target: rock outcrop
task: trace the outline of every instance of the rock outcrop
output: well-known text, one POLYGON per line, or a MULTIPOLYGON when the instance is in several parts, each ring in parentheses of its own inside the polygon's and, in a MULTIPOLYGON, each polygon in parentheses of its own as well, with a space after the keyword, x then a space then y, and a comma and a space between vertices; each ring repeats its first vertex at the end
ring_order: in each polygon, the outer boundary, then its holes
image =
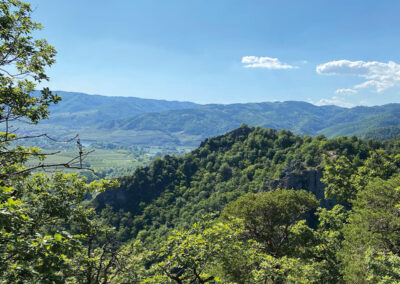
POLYGON ((322 174, 322 169, 318 168, 314 169, 305 169, 297 172, 295 171, 286 171, 283 177, 279 179, 268 180, 265 184, 264 191, 273 190, 278 188, 287 189, 294 189, 296 190, 303 189, 313 193, 321 202, 321 207, 330 208, 335 204, 335 200, 326 200, 324 197, 325 184, 321 182, 322 174))

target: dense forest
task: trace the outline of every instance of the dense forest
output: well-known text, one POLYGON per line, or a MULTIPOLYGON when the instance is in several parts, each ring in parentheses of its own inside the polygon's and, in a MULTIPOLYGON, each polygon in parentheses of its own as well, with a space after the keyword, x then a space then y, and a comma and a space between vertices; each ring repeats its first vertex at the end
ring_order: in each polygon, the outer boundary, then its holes
MULTIPOLYGON (((366 270, 370 265, 394 265, 395 258, 390 247, 396 243, 397 218, 396 207, 399 201, 396 190, 399 185, 398 170, 400 159, 400 141, 361 140, 356 137, 327 139, 323 136, 312 137, 295 135, 288 131, 257 128, 243 126, 225 135, 205 140, 198 149, 182 157, 167 156, 155 161, 148 167, 137 169, 134 174, 120 179, 120 187, 99 194, 94 201, 102 217, 116 228, 118 240, 131 242, 132 237, 156 254, 170 246, 178 246, 179 254, 172 250, 162 257, 175 257, 177 262, 166 272, 159 267, 162 277, 181 277, 178 270, 177 275, 171 272, 182 266, 182 279, 196 278, 186 270, 204 268, 203 274, 226 283, 303 282, 356 282, 361 279, 383 279, 387 272, 366 270), (204 237, 211 230, 221 230, 220 226, 239 226, 239 235, 232 237, 232 231, 221 237, 221 241, 233 237, 236 243, 227 246, 220 255, 209 248, 212 260, 201 263, 188 259, 182 260, 195 244, 190 243, 191 238, 204 237), (368 261, 374 262, 385 256, 384 263, 373 264, 368 261), (185 261, 189 263, 200 267, 184 267, 185 261), (382 195, 374 204, 375 195, 382 195), (239 251, 234 251, 231 246, 238 246, 239 251), (262 272, 258 271, 262 265, 266 266, 262 272), (238 263, 238 255, 244 256, 238 263)), ((195 258, 207 252, 196 252, 195 258)), ((209 239, 208 247, 212 245, 214 239, 209 239)), ((393 269, 393 279, 399 276, 393 269)))
MULTIPOLYGON (((131 117, 103 122, 98 126, 98 130, 121 131, 135 131, 139 133, 145 131, 161 132, 171 135, 182 144, 195 144, 202 140, 211 136, 219 135, 239 127, 242 123, 267 128, 290 130, 297 134, 317 135, 322 134, 329 137, 342 136, 368 136, 370 132, 378 128, 397 130, 398 135, 400 104, 389 104, 381 106, 345 108, 334 106, 316 106, 307 102, 295 101, 287 101, 285 102, 271 102, 223 105, 204 105, 192 108, 152 113, 146 113, 131 117)), ((388 139, 393 138, 392 134, 381 131, 378 138, 388 139)), ((171 137, 169 143, 174 141, 171 137)))
POLYGON ((21 144, 34 138, 43 138, 58 143, 50 134, 20 135, 13 122, 27 122, 31 125, 50 117, 49 106, 60 103, 61 98, 46 88, 34 93, 37 84, 49 80, 44 70, 54 63, 55 49, 44 40, 37 40, 32 37, 42 27, 31 20, 32 6, 16 0, 2 0, 0 4, 0 71, 0 283, 380 283, 400 283, 400 138, 381 141, 374 139, 361 139, 355 136, 330 138, 320 135, 314 137, 297 135, 288 130, 278 130, 242 125, 229 133, 204 140, 198 148, 182 156, 166 155, 116 180, 95 179, 91 182, 79 172, 92 170, 85 164, 88 154, 77 137, 71 137, 80 150, 66 162, 49 162, 46 158, 57 154, 40 149, 40 145, 21 144), (54 172, 59 166, 76 173, 54 172))

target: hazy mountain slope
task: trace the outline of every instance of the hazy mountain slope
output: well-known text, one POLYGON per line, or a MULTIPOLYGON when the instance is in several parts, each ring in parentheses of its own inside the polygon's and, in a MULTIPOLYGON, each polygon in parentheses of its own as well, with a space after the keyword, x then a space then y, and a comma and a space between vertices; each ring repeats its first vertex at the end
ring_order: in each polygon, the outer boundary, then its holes
POLYGON ((304 102, 287 101, 289 102, 274 102, 222 105, 209 105, 199 106, 193 109, 188 109, 173 111, 169 111, 158 113, 149 113, 126 119, 105 122, 98 127, 101 129, 118 129, 139 131, 148 130, 158 130, 167 131, 171 133, 179 133, 191 135, 199 135, 204 138, 220 134, 238 127, 243 123, 253 125, 278 129, 284 128, 292 130, 300 134, 316 134, 318 130, 329 125, 324 118, 329 117, 345 111, 346 109, 334 106, 324 106, 320 107, 304 102))
POLYGON ((305 134, 312 135, 323 134, 329 137, 342 136, 361 135, 376 128, 392 126, 400 126, 400 104, 390 104, 382 106, 368 107, 342 108, 335 106, 316 106, 305 102, 287 101, 289 102, 258 103, 223 105, 203 105, 195 108, 153 113, 142 114, 135 117, 118 120, 108 121, 99 125, 99 130, 116 131, 130 131, 139 133, 148 130, 149 140, 157 141, 156 136, 151 136, 151 131, 167 133, 185 144, 187 140, 195 145, 207 137, 218 135, 236 128, 243 123, 254 126, 267 127, 277 129, 288 129, 298 134, 305 134))
POLYGON ((116 97, 96 95, 90 95, 81 93, 58 91, 53 92, 63 97, 62 101, 58 104, 50 107, 51 115, 51 119, 43 123, 47 123, 71 126, 75 124, 75 127, 80 127, 86 125, 91 125, 108 120, 135 116, 139 114, 151 112, 158 112, 196 107, 197 104, 189 102, 168 101, 162 100, 147 99, 132 97, 116 97))
MULTIPOLYGON (((400 127, 400 104, 390 104, 382 106, 368 107, 343 108, 335 106, 316 106, 309 103, 298 101, 253 103, 220 105, 215 104, 199 105, 194 103, 145 99, 129 97, 113 97, 56 91, 64 99, 57 105, 51 107, 51 119, 42 122, 35 129, 39 132, 51 133, 56 137, 68 137, 78 132, 81 138, 87 142, 95 142, 99 141, 129 144, 162 145, 174 146, 179 145, 194 147, 206 138, 222 134, 238 127, 243 123, 250 125, 276 129, 288 129, 297 134, 317 135, 322 134, 329 137, 357 135, 361 137, 379 137, 383 139, 392 137, 397 133, 392 128, 400 127), (373 133, 376 128, 381 128, 380 133, 373 133), (382 130, 381 127, 393 127, 389 130, 382 130)), ((29 132, 29 127, 21 126, 22 131, 29 132)))
POLYGON ((377 128, 386 127, 393 127, 400 126, 400 104, 388 104, 388 105, 369 107, 357 107, 349 109, 342 113, 338 114, 327 122, 332 126, 320 130, 319 133, 323 134, 330 137, 335 136, 362 135, 363 133, 372 131, 377 128))

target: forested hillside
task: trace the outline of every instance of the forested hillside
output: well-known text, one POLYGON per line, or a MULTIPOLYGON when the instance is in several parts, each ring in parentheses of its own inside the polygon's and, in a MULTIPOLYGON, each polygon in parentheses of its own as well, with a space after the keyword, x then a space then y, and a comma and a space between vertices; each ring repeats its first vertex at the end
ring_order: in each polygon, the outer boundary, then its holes
POLYGON ((324 185, 319 181, 324 167, 330 161, 342 156, 349 160, 354 167, 359 166, 377 150, 387 148, 390 152, 399 151, 397 142, 384 143, 376 140, 360 140, 354 136, 350 138, 342 137, 330 139, 320 136, 314 137, 296 135, 289 131, 258 128, 243 126, 222 136, 206 139, 198 148, 182 157, 168 156, 155 160, 150 166, 137 169, 132 175, 120 179, 121 185, 118 189, 109 190, 97 196, 96 201, 100 210, 109 204, 116 213, 121 209, 134 215, 133 236, 140 231, 142 239, 155 240, 170 228, 190 225, 204 214, 222 210, 227 203, 248 192, 254 193, 282 188, 307 189, 320 199, 323 205, 327 206, 332 203, 324 199, 324 185))
MULTIPOLYGON (((222 134, 238 127, 243 123, 255 126, 260 126, 265 128, 282 129, 290 130, 297 134, 317 135, 322 134, 329 137, 357 135, 361 136, 378 128, 396 127, 400 126, 400 104, 391 104, 382 106, 368 107, 342 108, 335 106, 317 106, 304 102, 290 101, 286 102, 258 103, 223 105, 209 105, 199 106, 193 109, 186 109, 156 113, 148 113, 125 119, 105 122, 99 126, 99 130, 118 131, 132 131, 137 133, 154 131, 153 135, 149 132, 149 140, 157 138, 158 132, 167 133, 182 144, 192 143, 193 145, 208 137, 222 134)), ((387 139, 392 137, 381 133, 378 138, 387 139)))
MULTIPOLYGON (((295 283, 300 276, 301 281, 320 283, 324 279, 334 283, 367 277, 366 271, 360 271, 360 267, 380 261, 381 253, 387 252, 384 248, 392 249, 381 242, 383 228, 371 233, 371 248, 353 237, 357 230, 364 230, 357 221, 353 223, 351 218, 359 218, 357 214, 378 214, 370 219, 362 219, 363 222, 380 222, 378 218, 393 218, 382 210, 393 210, 400 200, 394 190, 399 186, 400 140, 384 142, 342 137, 330 139, 320 136, 315 137, 295 135, 289 132, 243 126, 225 135, 207 139, 193 152, 182 157, 167 156, 155 161, 148 167, 137 169, 132 176, 120 179, 120 187, 108 190, 96 197, 95 203, 102 216, 117 229, 117 236, 123 241, 135 239, 155 252, 161 252, 162 257, 171 257, 177 267, 184 266, 182 280, 191 275, 189 265, 203 265, 199 263, 190 264, 191 255, 186 255, 185 251, 199 255, 211 253, 209 263, 205 260, 203 276, 210 275, 234 282, 262 283, 263 279, 279 279, 295 283), (230 248, 222 248, 225 259, 213 253, 211 247, 203 247, 227 238, 225 233, 236 242, 239 252, 230 248), (387 186, 376 209, 367 209, 365 200, 387 186), (357 263, 352 264, 350 242, 360 247, 357 263), (246 240, 260 242, 259 251, 251 249, 250 243, 240 241, 240 234, 245 234, 246 240), (217 214, 206 221, 200 221, 206 214, 217 214), (240 225, 231 223, 233 217, 240 218, 240 225), (174 230, 179 230, 172 238, 165 240, 174 230), (208 236, 214 230, 222 230, 213 237, 208 236), (238 253, 247 256, 234 261, 238 253), (219 222, 227 222, 227 227, 221 228, 219 222), (220 267, 214 271, 213 265, 220 267), (374 213, 367 210, 379 210, 374 213)), ((167 262, 158 262, 159 273, 147 271, 151 277, 155 273, 164 280, 179 276, 167 262), (164 269, 171 269, 168 273, 164 269)), ((388 258, 378 265, 387 265, 400 259, 388 258)), ((380 269, 367 272, 379 280, 380 269)), ((397 226, 393 223, 388 231, 393 232, 397 226)), ((387 235, 391 243, 397 237, 387 235)), ((400 277, 396 272, 391 271, 395 277, 400 277)))
POLYGON ((163 130, 172 133, 180 133, 183 135, 197 135, 203 139, 212 136, 219 135, 239 127, 242 123, 246 123, 250 125, 266 127, 277 129, 290 129, 300 134, 308 134, 313 135, 320 129, 329 125, 327 117, 331 117, 346 110, 335 106, 324 106, 320 107, 304 102, 294 102, 249 103, 245 104, 219 105, 206 105, 197 107, 193 109, 144 114, 136 117, 117 121, 113 123, 109 122, 104 123, 100 127, 111 129, 138 130, 163 130))

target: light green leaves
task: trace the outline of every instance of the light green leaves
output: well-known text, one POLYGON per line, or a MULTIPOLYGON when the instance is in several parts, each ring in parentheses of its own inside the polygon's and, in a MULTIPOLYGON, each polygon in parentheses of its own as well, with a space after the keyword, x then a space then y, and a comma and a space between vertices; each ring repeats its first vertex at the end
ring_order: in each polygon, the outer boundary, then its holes
POLYGON ((59 242, 63 241, 62 240, 62 236, 60 234, 56 233, 54 236, 54 239, 59 242))

